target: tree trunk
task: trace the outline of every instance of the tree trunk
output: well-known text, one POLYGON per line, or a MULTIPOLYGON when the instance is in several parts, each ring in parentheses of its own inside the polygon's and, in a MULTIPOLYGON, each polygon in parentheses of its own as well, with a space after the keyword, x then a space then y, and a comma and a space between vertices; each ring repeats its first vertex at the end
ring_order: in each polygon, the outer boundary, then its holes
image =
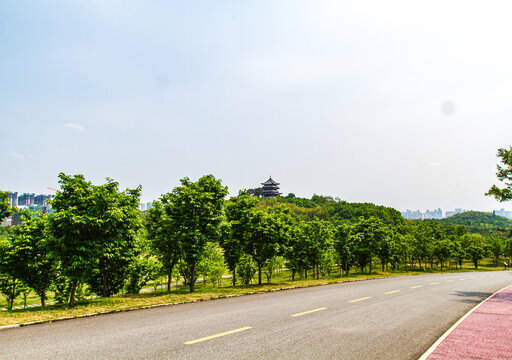
POLYGON ((292 282, 294 280, 295 276, 295 270, 292 270, 292 282))
POLYGON ((316 278, 319 279, 319 265, 317 262, 316 267, 316 278))
POLYGON ((234 287, 236 286, 236 266, 235 264, 233 268, 234 269, 233 271, 232 280, 232 286, 234 287))
POLYGON ((11 297, 10 295, 8 310, 12 310, 13 308, 13 304, 15 297, 16 284, 16 280, 14 279, 13 278, 12 292, 11 297))
POLYGON ((44 308, 45 306, 46 288, 44 287, 43 286, 40 297, 41 301, 41 307, 44 308))
POLYGON ((74 307, 75 305, 75 296, 76 290, 78 283, 79 282, 75 280, 72 285, 71 293, 70 294, 70 298, 69 307, 74 307))
POLYGON ((307 268, 305 268, 304 271, 304 276, 306 280, 308 276, 307 275, 307 268))
POLYGON ((105 270, 102 275, 103 280, 102 289, 102 297, 107 297, 107 274, 105 270))
POLYGON ((259 262, 258 265, 258 285, 262 285, 262 266, 259 262))
POLYGON ((190 292, 194 292, 195 278, 195 263, 192 267, 190 277, 190 292))
POLYGON ((369 272, 371 275, 372 271, 372 258, 370 255, 369 268, 369 272))
POLYGON ((175 265, 175 262, 171 262, 168 271, 168 276, 167 287, 167 291, 169 292, 171 291, 172 275, 173 270, 175 265))

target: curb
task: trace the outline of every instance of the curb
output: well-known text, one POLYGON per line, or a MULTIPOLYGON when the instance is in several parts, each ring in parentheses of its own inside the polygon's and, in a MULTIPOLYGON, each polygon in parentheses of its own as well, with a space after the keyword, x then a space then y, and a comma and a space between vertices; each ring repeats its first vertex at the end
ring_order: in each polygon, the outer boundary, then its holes
POLYGON ((500 292, 512 286, 512 285, 508 285, 498 290, 489 296, 474 307, 463 316, 454 324, 434 343, 418 360, 426 360, 447 337, 468 317, 482 305, 494 296, 500 292))

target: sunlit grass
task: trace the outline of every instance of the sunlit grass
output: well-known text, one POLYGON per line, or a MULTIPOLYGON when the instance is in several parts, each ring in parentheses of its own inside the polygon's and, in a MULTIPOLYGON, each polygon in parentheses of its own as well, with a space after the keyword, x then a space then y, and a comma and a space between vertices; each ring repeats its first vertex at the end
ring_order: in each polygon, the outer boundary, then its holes
MULTIPOLYGON (((231 286, 232 278, 225 278, 221 280, 221 285, 215 287, 208 281, 199 280, 196 284, 196 292, 191 294, 186 286, 173 284, 172 290, 168 293, 162 280, 158 281, 161 287, 154 290, 153 283, 146 286, 142 293, 137 295, 129 295, 125 294, 106 298, 99 298, 79 302, 75 308, 70 308, 66 305, 50 305, 43 309, 39 306, 25 309, 16 309, 12 311, 0 311, 0 326, 84 315, 94 313, 109 312, 162 304, 199 301, 232 295, 239 295, 266 292, 281 289, 310 286, 347 281, 354 281, 368 279, 394 276, 415 275, 429 273, 441 273, 439 267, 420 271, 416 269, 409 270, 383 271, 378 267, 370 274, 353 270, 348 277, 341 276, 338 269, 332 272, 330 276, 325 276, 319 279, 313 279, 311 272, 308 279, 300 279, 296 276, 295 280, 291 280, 291 272, 286 270, 281 271, 273 275, 271 283, 266 283, 266 277, 263 277, 264 284, 258 285, 253 282, 248 285, 231 286)), ((474 271, 470 262, 463 264, 463 269, 455 270, 455 267, 445 267, 443 272, 474 271)), ((482 262, 481 271, 502 270, 504 267, 492 268, 487 268, 488 262, 482 262)), ((39 298, 33 294, 29 298, 28 304, 39 304, 39 298)), ((15 306, 23 305, 22 299, 17 299, 15 306)), ((49 294, 49 303, 52 299, 53 294, 49 294)), ((6 303, 2 297, 0 301, 6 303)))

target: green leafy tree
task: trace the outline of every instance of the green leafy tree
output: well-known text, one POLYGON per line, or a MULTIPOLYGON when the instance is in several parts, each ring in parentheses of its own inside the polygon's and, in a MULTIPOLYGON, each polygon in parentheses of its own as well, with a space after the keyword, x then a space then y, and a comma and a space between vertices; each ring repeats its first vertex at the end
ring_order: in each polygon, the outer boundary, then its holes
POLYGON ((105 185, 94 186, 94 204, 89 210, 95 214, 100 227, 97 241, 101 242, 101 252, 89 272, 87 283, 92 291, 105 297, 115 294, 122 289, 128 276, 129 265, 135 257, 138 251, 137 245, 139 229, 141 228, 141 214, 139 208, 141 187, 124 191, 119 191, 119 184, 108 177, 105 185))
POLYGON ((308 248, 309 261, 314 270, 316 268, 316 278, 319 279, 320 275, 320 265, 323 260, 327 260, 327 263, 333 262, 332 256, 333 242, 333 228, 330 222, 315 219, 305 224, 305 235, 308 239, 309 249, 308 248))
POLYGON ((441 271, 443 271, 443 263, 449 259, 452 256, 453 252, 453 243, 450 239, 444 238, 445 239, 440 239, 435 242, 433 252, 435 257, 439 260, 440 264, 441 271))
POLYGON ((496 235, 487 238, 487 247, 489 251, 492 256, 494 265, 498 267, 498 262, 501 254, 502 254, 504 246, 505 240, 504 238, 496 235))
POLYGON ((266 261, 277 255, 285 244, 288 238, 288 230, 291 219, 286 211, 282 208, 278 208, 273 210, 269 208, 267 209, 259 209, 252 213, 250 220, 248 224, 250 230, 242 245, 245 253, 251 255, 258 267, 258 284, 262 285, 262 268, 266 261))
POLYGON ((12 211, 8 198, 9 192, 4 191, 0 191, 0 222, 5 218, 11 215, 12 211))
POLYGON ((334 247, 336 251, 341 267, 345 273, 345 277, 349 275, 350 268, 354 260, 354 247, 353 238, 351 235, 351 226, 344 224, 340 224, 336 229, 334 233, 334 247))
POLYGON ((71 289, 69 295, 69 304, 72 308, 75 304, 75 295, 78 284, 90 283, 99 293, 98 278, 101 279, 101 291, 105 296, 117 290, 120 285, 119 279, 126 278, 127 274, 127 267, 133 255, 133 243, 139 224, 139 219, 135 210, 140 194, 140 187, 134 190, 127 190, 122 193, 118 191, 118 184, 109 178, 105 185, 95 186, 85 179, 83 175, 66 175, 60 172, 59 179, 61 189, 52 201, 53 212, 49 218, 50 227, 55 241, 53 247, 61 263, 61 272, 71 281, 71 289))
POLYGON ((372 268, 372 262, 373 256, 377 253, 379 245, 387 235, 387 228, 379 218, 371 217, 368 219, 361 218, 359 222, 354 225, 353 237, 354 247, 354 254, 361 269, 362 272, 366 266, 369 265, 369 271, 371 274, 372 268))
POLYGON ((485 244, 485 239, 482 235, 478 234, 467 234, 463 236, 463 243, 465 250, 467 254, 473 262, 476 270, 478 268, 478 262, 484 257, 486 253, 485 244))
POLYGON ((171 291, 171 284, 173 271, 181 256, 180 239, 177 232, 178 228, 171 218, 170 215, 173 204, 170 202, 171 194, 165 194, 161 196, 160 201, 155 201, 147 212, 145 219, 145 224, 147 231, 147 235, 150 241, 150 247, 152 251, 160 260, 167 275, 167 291, 171 291))
POLYGON ((157 280, 161 276, 162 272, 162 266, 160 262, 156 259, 151 257, 137 257, 130 263, 127 290, 129 293, 138 294, 140 291, 148 282, 157 280))
POLYGON ((225 260, 228 267, 233 275, 232 281, 234 287, 236 284, 236 270, 238 262, 243 253, 243 241, 250 236, 251 227, 250 226, 250 220, 256 210, 256 205, 258 201, 257 197, 251 196, 245 192, 240 192, 238 197, 232 197, 227 203, 225 208, 226 218, 229 223, 229 232, 227 236, 222 236, 221 243, 225 260))
POLYGON ((190 277, 189 282, 190 292, 194 291, 196 267, 205 254, 205 247, 208 241, 217 242, 221 235, 221 224, 224 218, 224 198, 227 194, 227 187, 221 186, 221 181, 217 179, 212 175, 207 175, 202 177, 196 182, 192 182, 187 178, 181 179, 181 186, 175 188, 169 195, 169 216, 175 228, 176 235, 180 241, 183 259, 190 277))
POLYGON ((248 285, 254 277, 256 273, 257 269, 257 265, 256 264, 250 255, 243 254, 238 261, 236 270, 238 277, 244 285, 248 285))
POLYGON ((204 279, 208 278, 211 282, 213 286, 220 285, 223 276, 226 269, 223 256, 221 252, 220 252, 216 243, 208 242, 205 248, 205 255, 199 263, 197 272, 203 275, 204 279))
POLYGON ((305 232, 306 225, 302 220, 294 225, 291 226, 289 236, 283 251, 284 256, 288 269, 292 271, 292 280, 294 280, 296 273, 302 274, 302 272, 306 270, 308 266, 308 260, 309 238, 306 237, 305 232))
POLYGON ((29 213, 24 213, 22 217, 23 221, 20 226, 13 226, 12 231, 11 242, 12 246, 10 256, 14 257, 17 263, 15 276, 32 289, 38 294, 41 300, 41 306, 45 307, 46 294, 52 284, 56 278, 57 263, 51 247, 51 237, 48 228, 48 216, 39 212, 37 216, 33 216, 29 213))
POLYGON ((505 187, 500 189, 497 185, 493 185, 485 195, 488 196, 492 196, 500 202, 508 201, 512 200, 512 146, 507 149, 503 148, 498 149, 497 155, 500 159, 501 165, 497 164, 497 177, 500 182, 504 183, 505 187))

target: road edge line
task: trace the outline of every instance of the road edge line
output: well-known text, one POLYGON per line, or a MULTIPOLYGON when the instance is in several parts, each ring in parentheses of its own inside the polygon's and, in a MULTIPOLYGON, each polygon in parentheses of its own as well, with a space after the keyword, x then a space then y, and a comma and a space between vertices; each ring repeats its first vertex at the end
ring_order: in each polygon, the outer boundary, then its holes
POLYGON ((496 291, 478 304, 463 316, 444 333, 435 343, 431 345, 431 347, 417 360, 426 360, 445 339, 468 317, 483 304, 498 293, 512 286, 512 285, 508 285, 496 291))

